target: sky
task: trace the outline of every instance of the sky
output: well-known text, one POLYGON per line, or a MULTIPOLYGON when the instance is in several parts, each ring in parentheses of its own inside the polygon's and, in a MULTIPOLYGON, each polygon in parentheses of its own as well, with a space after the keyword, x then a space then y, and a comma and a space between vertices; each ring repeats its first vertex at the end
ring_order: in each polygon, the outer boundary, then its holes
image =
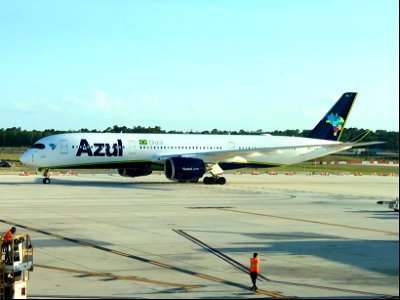
POLYGON ((102 130, 115 125, 131 127, 138 126, 150 127, 159 126, 165 130, 197 131, 217 129, 235 131, 242 129, 268 131, 292 129, 304 130, 313 128, 344 92, 359 92, 346 126, 374 130, 399 131, 399 2, 395 0, 150 0, 78 0, 60 1, 48 0, 22 1, 0 0, 0 128, 20 127, 27 130, 77 130, 83 128, 102 130))

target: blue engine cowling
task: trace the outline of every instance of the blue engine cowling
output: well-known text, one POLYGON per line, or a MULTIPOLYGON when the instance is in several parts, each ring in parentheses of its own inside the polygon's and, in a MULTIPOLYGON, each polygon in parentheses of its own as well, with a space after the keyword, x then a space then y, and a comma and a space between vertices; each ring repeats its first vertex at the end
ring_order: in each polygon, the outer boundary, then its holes
POLYGON ((166 160, 164 167, 164 172, 166 177, 171 180, 182 181, 188 181, 197 180, 203 176, 206 171, 205 163, 200 159, 190 158, 174 157, 166 160))
POLYGON ((118 173, 120 176, 129 177, 133 177, 146 176, 151 174, 153 172, 150 170, 134 168, 120 168, 118 169, 118 173))

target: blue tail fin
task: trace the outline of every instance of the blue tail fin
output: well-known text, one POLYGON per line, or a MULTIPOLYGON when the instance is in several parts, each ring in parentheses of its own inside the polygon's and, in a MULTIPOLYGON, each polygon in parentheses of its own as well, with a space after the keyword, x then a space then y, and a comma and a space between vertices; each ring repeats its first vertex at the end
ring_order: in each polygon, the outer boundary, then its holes
POLYGON ((341 135, 352 106, 357 95, 357 93, 353 93, 349 92, 344 94, 328 112, 308 135, 309 138, 322 139, 326 140, 339 141, 341 135))

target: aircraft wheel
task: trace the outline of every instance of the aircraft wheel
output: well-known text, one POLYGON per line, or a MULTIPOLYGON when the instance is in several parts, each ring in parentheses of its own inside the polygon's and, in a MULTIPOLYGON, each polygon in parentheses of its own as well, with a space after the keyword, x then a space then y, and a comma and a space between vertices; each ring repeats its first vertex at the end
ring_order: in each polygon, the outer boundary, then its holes
POLYGON ((221 185, 223 185, 227 182, 226 181, 225 177, 220 177, 217 179, 217 183, 221 185))
POLYGON ((203 179, 203 183, 208 185, 209 184, 215 184, 215 179, 212 177, 206 177, 203 179))

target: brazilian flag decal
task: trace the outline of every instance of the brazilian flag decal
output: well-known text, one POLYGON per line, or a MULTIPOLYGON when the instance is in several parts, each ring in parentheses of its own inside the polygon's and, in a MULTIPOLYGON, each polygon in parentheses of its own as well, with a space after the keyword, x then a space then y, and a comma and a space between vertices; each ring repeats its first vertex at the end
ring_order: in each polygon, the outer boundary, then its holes
POLYGON ((147 140, 143 139, 140 139, 139 141, 139 145, 147 145, 147 140))

